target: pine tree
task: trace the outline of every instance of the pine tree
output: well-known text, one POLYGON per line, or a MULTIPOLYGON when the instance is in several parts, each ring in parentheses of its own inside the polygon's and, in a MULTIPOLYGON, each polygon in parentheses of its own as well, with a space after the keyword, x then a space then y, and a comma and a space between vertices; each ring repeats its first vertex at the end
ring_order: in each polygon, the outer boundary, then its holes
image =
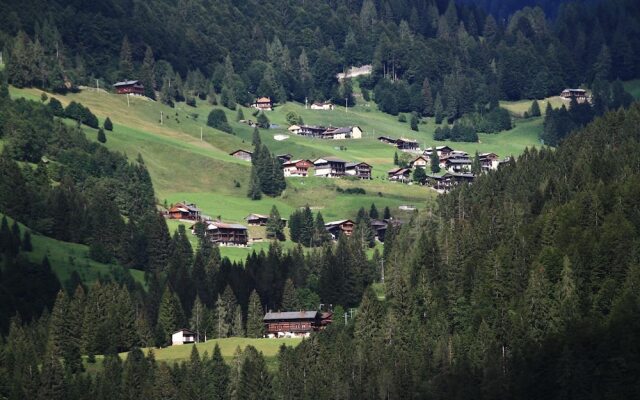
POLYGON ((166 287, 162 296, 158 313, 157 329, 159 334, 159 344, 163 345, 170 344, 171 336, 175 331, 181 327, 184 319, 182 307, 176 294, 171 291, 169 287, 166 287))
POLYGON ((379 218, 379 214, 377 209, 374 203, 372 203, 369 212, 369 217, 372 219, 377 219, 379 218))
POLYGON ((433 147, 430 157, 430 168, 432 173, 436 173, 440 172, 440 161, 436 150, 433 147))
POLYGON ((210 373, 211 399, 216 400, 223 400, 228 398, 229 388, 229 375, 230 369, 223 359, 219 345, 216 342, 210 362, 210 373))
POLYGON ((438 92, 436 96, 434 107, 434 111, 435 123, 439 125, 440 124, 441 124, 445 116, 443 102, 440 93, 438 92))
POLYGON ((114 130, 113 129, 113 125, 112 122, 109 117, 107 117, 104 122, 103 126, 105 130, 110 131, 114 130))
POLYGON ((60 362, 58 356, 51 352, 47 352, 42 368, 42 371, 40 375, 40 384, 38 390, 38 400, 62 400, 66 399, 66 392, 67 388, 66 382, 66 378, 63 367, 60 362))
POLYGON ((263 321, 264 313, 261 302, 259 296, 255 290, 253 290, 249 298, 248 310, 247 319, 247 328, 246 332, 248 338, 259 338, 263 337, 264 333, 264 323, 263 321))
MULTIPOLYGON (((252 138, 252 144, 254 148, 254 157, 256 156, 256 152, 257 152, 261 149, 262 145, 260 134, 260 132, 257 126, 256 126, 253 131, 252 138)), ((254 161, 253 157, 251 161, 254 161)))
POLYGON ((99 128, 97 134, 97 138, 98 142, 105 144, 107 140, 104 130, 101 128, 99 128))
POLYGON ((314 231, 314 237, 313 241, 315 246, 320 246, 331 241, 331 237, 330 233, 326 230, 325 222, 320 211, 316 215, 314 231))
POLYGON ((420 129, 418 127, 419 119, 418 115, 414 112, 411 117, 410 122, 410 126, 412 130, 417 131, 420 129))
POLYGON ((77 372, 82 370, 82 363, 80 351, 80 342, 79 333, 77 327, 81 322, 73 320, 70 301, 64 291, 60 291, 58 295, 51 315, 47 351, 54 357, 59 357, 63 358, 65 368, 70 372, 77 372))
POLYGON ((236 120, 237 122, 241 121, 245 119, 244 114, 242 108, 243 107, 238 107, 237 113, 236 116, 236 120))
POLYGON ((397 150, 394 154, 393 164, 397 166, 399 166, 399 160, 397 150))
POLYGON ((260 200, 262 196, 261 183, 256 170, 258 168, 254 165, 251 169, 251 174, 249 188, 247 195, 251 200, 260 200))
POLYGON ((537 100, 534 100, 529 111, 529 115, 532 117, 537 117, 541 116, 541 111, 538 103, 537 100))
POLYGON ((256 399, 269 400, 274 398, 272 383, 272 379, 267 369, 263 355, 256 350, 253 346, 249 345, 244 349, 243 358, 238 385, 238 400, 245 400, 256 399))
POLYGON ((285 282, 283 291, 282 300, 281 304, 283 311, 293 311, 298 308, 296 296, 296 290, 292 280, 288 278, 285 282))
POLYGON ((284 229, 284 222, 280 216, 277 207, 273 204, 266 226, 267 238, 274 239, 281 241, 285 240, 284 229))
POLYGON ((425 181, 426 177, 426 173, 424 169, 420 167, 416 167, 413 174, 412 178, 414 182, 421 184, 425 181))
POLYGON ((31 240, 31 235, 29 230, 26 230, 24 234, 22 242, 22 250, 26 252, 30 252, 34 249, 33 248, 31 240))
POLYGON ((434 101, 432 93, 430 84, 428 78, 425 78, 423 82, 422 89, 422 93, 424 101, 422 113, 425 116, 430 117, 434 116, 434 101))
POLYGON ((134 75, 134 68, 132 58, 132 52, 130 44, 127 35, 123 39, 120 53, 119 74, 121 80, 133 79, 134 75))
POLYGON ((156 100, 155 91, 156 82, 155 69, 155 61, 154 57, 153 52, 150 46, 146 46, 145 54, 140 72, 141 81, 144 87, 144 95, 147 97, 156 100))
POLYGON ((479 155, 477 150, 476 149, 475 155, 472 160, 471 168, 471 172, 475 175, 479 175, 482 171, 479 155))
POLYGON ((245 332, 243 327, 242 314, 242 310, 240 305, 236 305, 233 314, 233 321, 231 327, 231 335, 234 337, 245 337, 245 332))
POLYGON ((190 324, 189 322, 190 329, 196 332, 196 339, 199 343, 201 336, 201 331, 205 323, 204 319, 206 314, 206 309, 199 296, 197 294, 191 313, 190 324))
POLYGON ((215 332, 215 336, 218 338, 225 338, 228 336, 229 326, 227 322, 228 314, 226 305, 221 296, 218 296, 218 299, 216 303, 215 314, 215 324, 214 328, 215 332))

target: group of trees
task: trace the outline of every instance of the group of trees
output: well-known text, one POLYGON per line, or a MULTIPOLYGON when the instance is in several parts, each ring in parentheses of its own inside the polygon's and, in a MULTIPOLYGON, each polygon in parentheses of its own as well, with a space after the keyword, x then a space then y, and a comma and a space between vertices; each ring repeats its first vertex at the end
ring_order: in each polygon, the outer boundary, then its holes
POLYGON ((640 45, 630 38, 640 25, 637 7, 632 0, 617 0, 578 7, 570 3, 551 11, 555 19, 550 20, 541 8, 525 8, 515 11, 508 19, 496 18, 477 6, 441 0, 362 1, 345 4, 307 4, 235 3, 227 0, 218 7, 199 0, 185 8, 155 0, 146 8, 132 8, 120 0, 114 0, 107 9, 87 4, 70 8, 56 2, 37 1, 33 7, 17 7, 0 19, 0 48, 6 48, 7 71, 11 82, 19 86, 35 86, 65 90, 100 78, 109 83, 124 79, 140 79, 149 97, 160 91, 160 100, 170 105, 179 100, 194 104, 197 97, 235 110, 236 104, 249 104, 256 96, 269 96, 275 101, 333 100, 355 104, 350 80, 336 81, 335 74, 352 65, 372 64, 374 73, 360 84, 368 95, 371 90, 381 110, 393 114, 409 112, 451 122, 467 114, 492 112, 500 99, 542 98, 593 80, 635 79, 640 73, 636 54, 640 54, 640 45), (81 42, 76 39, 78 30, 86 32, 81 42))
POLYGON ((437 141, 441 141, 448 140, 456 142, 478 142, 478 136, 475 128, 467 123, 457 122, 451 127, 445 125, 441 127, 437 127, 432 138, 437 141))
POLYGON ((290 240, 295 243, 299 243, 307 247, 320 246, 331 241, 331 236, 326 229, 324 219, 320 211, 318 211, 315 218, 310 208, 307 206, 302 209, 295 210, 289 217, 290 240))
POLYGON ((247 196, 253 200, 259 200, 263 194, 274 197, 280 195, 286 188, 286 182, 284 176, 284 172, 280 160, 270 152, 266 145, 262 144, 259 130, 256 126, 253 133, 253 138, 252 142, 254 149, 251 160, 252 163, 249 188, 247 196))

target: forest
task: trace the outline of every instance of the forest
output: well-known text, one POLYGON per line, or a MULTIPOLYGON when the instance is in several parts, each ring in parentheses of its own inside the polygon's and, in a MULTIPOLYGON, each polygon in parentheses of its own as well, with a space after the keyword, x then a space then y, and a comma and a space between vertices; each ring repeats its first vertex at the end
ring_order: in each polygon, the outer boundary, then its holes
POLYGON ((269 96, 277 102, 315 100, 356 101, 350 80, 338 82, 334 75, 353 65, 371 64, 374 72, 360 83, 365 101, 371 91, 381 110, 394 115, 409 112, 451 122, 466 115, 480 117, 497 109, 499 99, 516 100, 555 96, 566 87, 591 86, 594 81, 629 80, 640 76, 639 42, 631 39, 640 33, 640 11, 636 1, 564 2, 560 5, 515 9, 514 5, 501 2, 509 11, 509 18, 498 18, 472 2, 395 0, 296 3, 285 0, 267 3, 254 1, 231 2, 183 1, 174 5, 161 1, 112 0, 98 3, 31 0, 24 2, 6 0, 2 3, 12 11, 0 14, 0 41, 10 82, 17 86, 35 86, 61 91, 73 90, 83 85, 106 87, 122 79, 138 79, 144 83, 146 95, 170 104, 199 97, 234 109, 236 103, 248 105, 258 96, 269 96))

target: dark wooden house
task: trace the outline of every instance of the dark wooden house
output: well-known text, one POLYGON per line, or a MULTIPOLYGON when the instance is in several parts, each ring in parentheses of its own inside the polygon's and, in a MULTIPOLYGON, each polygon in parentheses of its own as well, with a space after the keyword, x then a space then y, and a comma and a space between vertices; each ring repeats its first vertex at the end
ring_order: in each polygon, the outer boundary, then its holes
POLYGON ((372 166, 364 162, 357 162, 355 163, 347 163, 345 169, 345 174, 348 176, 353 176, 357 177, 361 179, 365 179, 369 180, 372 179, 372 166))
POLYGON ((193 220, 197 221, 200 220, 201 214, 201 210, 193 203, 182 202, 174 204, 169 210, 168 215, 170 219, 193 220))
POLYGON ((123 94, 144 95, 144 86, 137 80, 130 80, 128 81, 123 81, 115 83, 113 86, 117 94, 123 94))
POLYGON ((248 230, 245 226, 238 224, 226 223, 218 221, 208 221, 206 224, 206 228, 205 233, 207 238, 212 242, 216 244, 230 246, 246 246, 249 238, 248 230))
POLYGON ((314 161, 315 172, 315 176, 330 177, 343 177, 346 173, 346 166, 347 162, 343 160, 339 159, 335 157, 323 157, 325 158, 320 158, 314 161))
POLYGON ((233 157, 246 161, 252 161, 252 154, 254 154, 250 151, 239 149, 229 154, 233 157))
POLYGON ((265 330, 268 336, 273 337, 296 336, 305 336, 315 331, 319 331, 323 329, 332 322, 332 313, 328 312, 312 311, 297 311, 293 312, 268 312, 263 319, 265 326, 265 330))
MULTIPOLYGON (((269 215, 257 214, 253 213, 248 215, 248 216, 244 218, 250 226, 266 226, 269 218, 269 215)), ((282 218, 281 219, 282 224, 283 222, 283 226, 287 226, 286 225, 287 220, 282 218)))
POLYGON ((395 145, 398 149, 403 150, 414 150, 418 149, 418 143, 416 140, 401 138, 396 140, 395 145))
POLYGON ((338 237, 343 234, 347 236, 351 236, 355 225, 354 221, 348 220, 339 220, 337 221, 333 221, 325 223, 325 227, 330 234, 331 234, 334 239, 338 239, 338 237))

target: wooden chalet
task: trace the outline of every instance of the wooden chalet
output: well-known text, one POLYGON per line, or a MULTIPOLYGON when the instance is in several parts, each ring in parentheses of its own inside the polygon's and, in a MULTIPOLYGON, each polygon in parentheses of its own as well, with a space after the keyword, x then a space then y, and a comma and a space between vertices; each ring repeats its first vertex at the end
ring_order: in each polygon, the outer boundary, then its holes
POLYGON ((192 220, 199 221, 201 217, 201 211, 194 203, 189 203, 185 202, 175 203, 168 211, 169 219, 188 220, 192 220))
MULTIPOLYGON (((455 150, 448 146, 436 146, 435 149, 439 158, 443 158, 449 156, 450 152, 451 154, 455 150)), ((430 157, 435 148, 431 147, 428 147, 430 148, 425 149, 423 153, 424 156, 430 157)))
POLYGON ((425 169, 430 166, 431 162, 429 157, 422 155, 421 155, 416 158, 410 162, 410 166, 413 168, 421 168, 425 169))
POLYGON ((256 100, 252 105, 253 108, 263 111, 271 111, 273 108, 273 103, 270 97, 261 97, 257 99, 256 100))
POLYGON ((333 313, 329 312, 311 311, 296 311, 292 312, 267 312, 263 319, 265 326, 265 330, 268 337, 283 337, 308 336, 312 332, 320 331, 332 322, 333 313))
POLYGON ((347 162, 343 160, 339 159, 335 157, 323 157, 325 158, 320 158, 314 161, 315 176, 328 177, 343 177, 346 173, 346 166, 347 162))
POLYGON ((320 137, 324 139, 334 139, 338 140, 343 139, 361 139, 363 133, 360 127, 356 126, 352 126, 348 127, 330 128, 323 132, 320 137))
MULTIPOLYGON (((246 246, 248 242, 248 230, 245 226, 238 224, 226 223, 218 221, 206 221, 205 235, 210 241, 216 244, 228 246, 246 246)), ((194 231, 193 226, 191 231, 194 231)))
POLYGON ((464 184, 468 184, 472 183, 475 178, 474 174, 468 173, 446 173, 443 175, 428 175, 425 181, 428 186, 432 187, 440 192, 447 192, 457 185, 464 184))
POLYGON ((314 102, 310 107, 311 110, 332 110, 334 109, 334 105, 330 102, 314 102))
MULTIPOLYGON (((266 226, 269 218, 269 215, 257 214, 253 213, 255 214, 250 214, 246 217, 244 218, 248 225, 253 226, 266 226)), ((284 224, 286 227, 286 222, 287 220, 283 218, 281 218, 281 220, 284 224)))
POLYGON ((136 80, 130 80, 126 81, 116 82, 113 86, 117 94, 128 94, 144 96, 144 87, 140 81, 136 80))
POLYGON ((447 170, 452 173, 456 173, 467 172, 471 170, 472 160, 467 157, 462 157, 458 158, 448 158, 445 165, 447 170))
POLYGON ((293 161, 286 162, 282 164, 283 169, 283 173, 285 177, 307 177, 309 169, 315 165, 311 161, 307 160, 291 160, 293 161))
POLYGON ((297 135, 301 134, 301 126, 295 124, 290 126, 289 126, 288 130, 291 134, 295 134, 297 135))
POLYGON ((491 170, 496 170, 500 164, 500 160, 498 155, 494 153, 482 153, 478 155, 479 161, 482 169, 486 171, 491 170))
POLYGON ((197 339, 196 337, 196 333, 188 329, 180 329, 172 334, 172 345, 177 345, 190 344, 195 343, 197 339))
POLYGON ((418 145, 418 141, 410 139, 400 138, 396 140, 395 145, 398 149, 403 150, 417 150, 419 146, 418 145))
POLYGON ((392 181, 406 183, 410 181, 411 173, 412 172, 411 168, 396 168, 392 169, 387 172, 389 181, 392 181))
POLYGON ((347 236, 351 236, 352 235, 355 224, 352 220, 339 220, 337 221, 333 221, 325 223, 325 227, 328 232, 332 235, 333 239, 338 240, 339 236, 343 234, 347 236))
POLYGON ((234 157, 240 159, 244 161, 252 161, 252 157, 253 153, 250 151, 240 149, 228 154, 234 157))
POLYGON ((569 88, 565 89, 561 92, 560 97, 566 100, 570 100, 575 99, 578 101, 585 101, 587 98, 587 94, 586 90, 582 89, 572 89, 569 88))
POLYGON ((353 176, 357 177, 361 179, 365 179, 369 180, 372 179, 372 166, 364 162, 357 162, 353 163, 347 163, 345 173, 348 176, 353 176))
POLYGON ((316 138, 321 136, 327 129, 326 127, 320 126, 300 125, 300 129, 298 134, 304 136, 312 137, 316 138))

